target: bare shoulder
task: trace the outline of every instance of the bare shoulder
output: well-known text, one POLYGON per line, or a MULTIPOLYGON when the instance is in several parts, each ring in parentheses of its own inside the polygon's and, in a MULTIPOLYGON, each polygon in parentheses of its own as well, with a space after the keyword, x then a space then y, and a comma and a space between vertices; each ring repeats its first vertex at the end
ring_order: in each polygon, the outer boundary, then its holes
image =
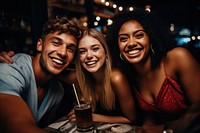
POLYGON ((191 54, 186 48, 180 47, 176 47, 178 48, 175 48, 168 52, 167 56, 174 59, 183 59, 183 57, 190 57, 191 55, 191 54))
POLYGON ((190 50, 189 52, 186 48, 180 47, 176 47, 178 48, 175 48, 172 50, 168 52, 167 56, 167 60, 174 63, 178 66, 180 67, 180 66, 192 63, 193 65, 193 63, 197 63, 197 62, 196 60, 190 52, 190 50))
POLYGON ((123 72, 119 69, 116 69, 116 68, 112 70, 111 78, 111 82, 120 82, 124 80, 126 80, 126 78, 123 72))
POLYGON ((126 77, 122 71, 118 69, 113 69, 111 76, 111 81, 112 87, 117 94, 125 94, 130 93, 129 90, 130 92, 130 87, 128 81, 126 77))
POLYGON ((192 69, 198 70, 199 68, 199 63, 197 61, 190 52, 190 50, 189 52, 186 48, 180 47, 176 47, 178 48, 175 48, 167 53, 166 60, 166 67, 169 71, 170 69, 174 71, 170 71, 173 72, 180 72, 182 73, 186 71, 189 71, 189 69, 194 68, 192 69))

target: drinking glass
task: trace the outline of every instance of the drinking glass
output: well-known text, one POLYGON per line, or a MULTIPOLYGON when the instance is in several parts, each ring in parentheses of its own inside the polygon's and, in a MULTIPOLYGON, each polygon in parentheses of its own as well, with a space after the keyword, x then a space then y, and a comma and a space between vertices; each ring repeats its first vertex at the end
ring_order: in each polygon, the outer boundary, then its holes
POLYGON ((76 104, 74 107, 75 115, 76 117, 77 131, 82 132, 92 132, 93 130, 92 112, 92 109, 91 102, 87 102, 81 101, 80 104, 76 104))

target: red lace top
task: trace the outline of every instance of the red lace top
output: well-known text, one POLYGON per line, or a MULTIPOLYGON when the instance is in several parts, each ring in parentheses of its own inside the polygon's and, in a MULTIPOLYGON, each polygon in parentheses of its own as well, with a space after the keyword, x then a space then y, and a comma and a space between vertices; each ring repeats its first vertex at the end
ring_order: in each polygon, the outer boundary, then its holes
POLYGON ((136 88, 134 88, 136 97, 142 110, 148 114, 154 115, 154 117, 158 117, 155 119, 161 119, 158 121, 162 121, 171 120, 178 117, 183 113, 185 112, 189 105, 189 104, 185 96, 183 91, 181 89, 180 85, 174 80, 168 76, 167 75, 161 87, 155 102, 151 103, 145 100, 136 88))

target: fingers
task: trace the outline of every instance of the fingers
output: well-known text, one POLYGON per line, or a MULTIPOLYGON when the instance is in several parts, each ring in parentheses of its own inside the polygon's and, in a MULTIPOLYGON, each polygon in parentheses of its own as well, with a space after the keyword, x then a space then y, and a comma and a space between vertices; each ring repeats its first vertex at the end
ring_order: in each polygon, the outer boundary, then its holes
POLYGON ((9 53, 5 52, 1 52, 0 55, 0 62, 7 63, 13 63, 13 59, 11 58, 14 54, 14 52, 12 51, 7 52, 9 53))
POLYGON ((76 120, 75 114, 71 115, 68 117, 69 120, 75 122, 76 120))
POLYGON ((68 119, 71 121, 75 122, 76 120, 76 118, 74 110, 72 110, 68 115, 68 119))
POLYGON ((9 51, 8 54, 9 57, 15 56, 13 55, 15 54, 14 51, 9 51))

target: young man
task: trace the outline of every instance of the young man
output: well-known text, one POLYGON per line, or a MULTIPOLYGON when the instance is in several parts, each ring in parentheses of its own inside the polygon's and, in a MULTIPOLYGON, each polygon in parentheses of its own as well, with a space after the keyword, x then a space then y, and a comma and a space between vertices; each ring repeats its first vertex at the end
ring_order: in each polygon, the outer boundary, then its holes
POLYGON ((7 133, 44 133, 47 132, 39 127, 45 126, 51 122, 56 119, 55 112, 58 110, 64 94, 64 90, 61 83, 59 81, 55 76, 61 73, 65 68, 69 66, 73 59, 76 49, 78 40, 81 35, 81 31, 78 26, 76 22, 63 17, 50 20, 44 25, 42 34, 41 38, 37 41, 37 49, 38 53, 33 57, 26 54, 16 54, 13 58, 13 64, 0 63, 0 107, 0 132, 7 133))

